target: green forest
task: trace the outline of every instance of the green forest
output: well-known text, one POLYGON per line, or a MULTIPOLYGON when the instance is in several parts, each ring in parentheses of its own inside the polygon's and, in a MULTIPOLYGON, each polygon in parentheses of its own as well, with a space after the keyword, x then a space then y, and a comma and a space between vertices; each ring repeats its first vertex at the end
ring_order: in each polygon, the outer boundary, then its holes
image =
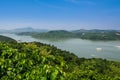
POLYGON ((5 42, 15 42, 17 41, 13 39, 5 36, 0 35, 0 41, 5 42))
POLYGON ((81 58, 77 57, 76 55, 67 51, 64 51, 52 45, 45 44, 38 42, 30 42, 28 43, 24 42, 20 43, 14 42, 0 42, 0 80, 120 80, 120 62, 112 61, 104 59, 92 58, 91 59, 81 58))
POLYGON ((43 33, 35 32, 27 32, 15 33, 18 35, 28 35, 33 37, 33 38, 48 39, 62 39, 77 38, 83 39, 94 40, 120 40, 120 32, 116 30, 82 30, 78 31, 80 30, 73 31, 59 30, 52 30, 54 31, 42 32, 43 33))

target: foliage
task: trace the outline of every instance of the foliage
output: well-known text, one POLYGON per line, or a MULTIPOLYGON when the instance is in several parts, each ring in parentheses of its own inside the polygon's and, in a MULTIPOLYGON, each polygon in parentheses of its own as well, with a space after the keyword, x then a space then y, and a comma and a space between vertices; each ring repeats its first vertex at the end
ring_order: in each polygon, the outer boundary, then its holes
POLYGON ((58 49, 56 47, 45 44, 40 43, 38 42, 24 43, 8 42, 10 43, 0 42, 0 79, 3 80, 44 80, 120 80, 120 62, 110 61, 101 59, 97 59, 93 58, 91 59, 79 58, 75 55, 72 53, 58 49))
POLYGON ((80 37, 83 39, 98 40, 120 40, 120 36, 118 32, 89 32, 82 34, 80 37))
POLYGON ((72 32, 63 30, 58 30, 54 31, 50 31, 45 33, 31 32, 33 33, 29 32, 18 33, 18 35, 29 35, 35 38, 48 39, 62 39, 77 38, 85 39, 94 40, 120 40, 120 32, 119 31, 111 30, 90 30, 80 31, 76 31, 72 32))
POLYGON ((41 46, 40 48, 38 47, 33 43, 19 43, 13 47, 12 47, 14 43, 10 44, 11 43, 0 43, 0 53, 1 51, 0 56, 0 76, 1 80, 11 79, 12 80, 14 79, 19 80, 26 79, 28 80, 33 79, 40 80, 38 79, 46 80, 50 79, 51 80, 61 79, 64 78, 65 72, 63 70, 64 65, 65 67, 65 62, 63 60, 60 56, 56 57, 53 55, 51 55, 51 50, 46 49, 50 47, 46 46, 41 46), (16 47, 20 44, 23 44, 19 46, 21 46, 23 47, 16 47), (21 49, 23 51, 20 51, 21 49), (20 50, 18 50, 19 48, 20 50), (17 48, 14 48, 15 47, 17 48))
POLYGON ((15 42, 17 41, 13 39, 5 36, 0 35, 0 41, 9 42, 15 42))

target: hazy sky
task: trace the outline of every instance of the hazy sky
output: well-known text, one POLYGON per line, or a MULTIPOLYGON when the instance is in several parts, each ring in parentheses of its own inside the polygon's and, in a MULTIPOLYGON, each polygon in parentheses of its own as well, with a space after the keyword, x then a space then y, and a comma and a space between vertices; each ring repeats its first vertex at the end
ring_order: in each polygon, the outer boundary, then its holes
POLYGON ((44 29, 84 29, 120 29, 120 0, 0 0, 0 29, 10 29, 17 28, 30 27, 44 29))

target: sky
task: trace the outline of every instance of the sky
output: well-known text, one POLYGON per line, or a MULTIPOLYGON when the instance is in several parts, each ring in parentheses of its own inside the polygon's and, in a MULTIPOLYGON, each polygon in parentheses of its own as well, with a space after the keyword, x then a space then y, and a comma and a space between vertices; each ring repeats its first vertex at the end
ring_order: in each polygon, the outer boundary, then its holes
POLYGON ((113 29, 120 30, 120 0, 0 0, 0 29, 12 29, 19 28, 30 27, 42 29, 56 30, 61 29, 69 30, 84 29, 113 29))

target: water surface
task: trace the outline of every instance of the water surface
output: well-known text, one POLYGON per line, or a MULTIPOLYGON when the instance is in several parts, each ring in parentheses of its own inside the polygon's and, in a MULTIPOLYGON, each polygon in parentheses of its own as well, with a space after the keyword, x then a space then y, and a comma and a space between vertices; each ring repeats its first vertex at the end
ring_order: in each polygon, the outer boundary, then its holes
POLYGON ((101 58, 105 59, 114 60, 120 61, 120 41, 93 41, 89 40, 75 39, 58 40, 50 40, 36 39, 29 36, 20 36, 13 34, 2 34, 2 35, 10 37, 16 40, 21 40, 23 42, 30 42, 35 41, 49 44, 53 45, 63 50, 64 50, 75 53, 76 55, 80 57, 91 58, 95 57, 96 58, 101 58))

